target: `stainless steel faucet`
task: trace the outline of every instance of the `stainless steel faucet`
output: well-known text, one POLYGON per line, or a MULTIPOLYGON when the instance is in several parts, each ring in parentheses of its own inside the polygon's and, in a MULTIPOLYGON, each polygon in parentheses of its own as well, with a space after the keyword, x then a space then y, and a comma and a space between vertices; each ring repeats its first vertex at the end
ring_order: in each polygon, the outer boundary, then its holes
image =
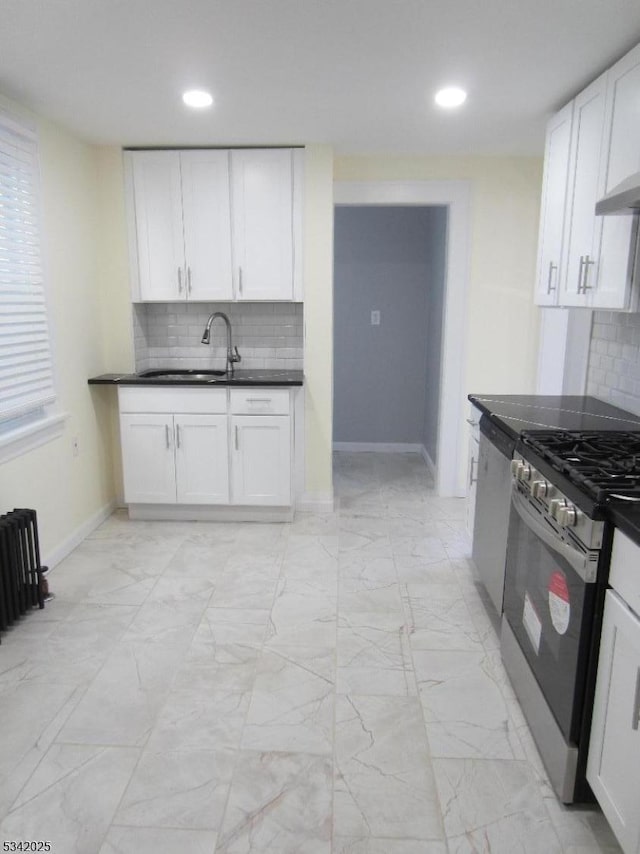
POLYGON ((226 326, 227 340, 226 370, 232 374, 234 370, 234 364, 241 361, 241 357, 238 351, 237 347, 233 347, 232 342, 232 330, 230 321, 227 315, 222 312, 214 312, 208 318, 202 338, 201 343, 206 344, 210 344, 210 332, 213 321, 217 318, 221 318, 224 322, 226 326))

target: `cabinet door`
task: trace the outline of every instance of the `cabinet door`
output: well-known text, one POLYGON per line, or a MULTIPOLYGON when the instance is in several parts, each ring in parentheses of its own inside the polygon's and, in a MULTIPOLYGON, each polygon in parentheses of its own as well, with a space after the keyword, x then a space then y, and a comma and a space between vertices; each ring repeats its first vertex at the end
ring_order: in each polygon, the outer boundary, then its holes
POLYGON ((229 498, 228 426, 226 415, 175 415, 176 468, 177 503, 196 504, 228 504, 229 498))
POLYGON ((467 494, 466 515, 466 526, 469 537, 473 536, 474 527, 479 457, 479 431, 480 411, 471 404, 469 417, 467 421, 469 428, 468 461, 467 494))
POLYGON ((598 196, 604 117, 606 82, 606 75, 602 75, 575 99, 567 212, 567 248, 565 269, 563 273, 561 304, 567 306, 587 306, 590 301, 589 293, 598 277, 598 257, 603 218, 595 216, 595 206, 598 196))
POLYGON ((285 506, 291 504, 291 445, 290 418, 286 416, 248 416, 232 416, 232 504, 285 506))
MULTIPOLYGON (((608 75, 605 127, 611 129, 606 139, 599 196, 606 194, 631 174, 640 171, 640 101, 638 95, 640 91, 640 46, 627 55, 609 70, 608 75)), ((593 297, 593 307, 620 309, 629 307, 634 271, 637 218, 630 216, 604 216, 602 220, 602 237, 597 284, 593 297)))
POLYGON ((180 152, 185 250, 187 270, 186 288, 188 300, 231 300, 232 295, 231 228, 229 170, 229 152, 216 150, 195 150, 180 152))
POLYGON ((174 151, 131 152, 132 176, 135 200, 135 216, 140 286, 140 296, 143 301, 174 301, 185 297, 185 266, 179 153, 174 151))
POLYGON ((587 779, 625 854, 637 854, 640 843, 640 811, 638 807, 638 792, 640 788, 640 730, 639 725, 640 705, 640 620, 613 591, 609 590, 606 597, 587 771, 587 779))
POLYGON ((269 150, 245 150, 232 152, 232 198, 235 294, 239 300, 289 300, 293 299, 293 224, 292 207, 293 187, 292 183, 293 163, 291 150, 273 149, 269 150))
POLYGON ((173 504, 176 500, 176 486, 173 435, 173 419, 171 415, 155 414, 122 414, 120 420, 123 464, 124 496, 127 503, 154 503, 173 504))
POLYGON ((536 297, 535 302, 540 305, 555 305, 559 299, 558 286, 560 281, 568 178, 571 134, 574 107, 572 102, 554 116, 547 127, 540 221, 536 297))

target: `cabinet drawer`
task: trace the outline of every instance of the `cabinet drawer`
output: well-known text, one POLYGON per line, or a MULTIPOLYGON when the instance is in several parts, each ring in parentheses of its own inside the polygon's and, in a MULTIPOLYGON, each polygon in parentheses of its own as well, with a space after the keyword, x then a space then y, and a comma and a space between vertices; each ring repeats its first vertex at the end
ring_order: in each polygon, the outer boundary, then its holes
POLYGON ((290 392, 286 389, 257 388, 230 390, 230 411, 234 414, 263 414, 288 415, 290 411, 290 392))
POLYGON ((610 567, 609 583, 626 603, 640 616, 640 548, 632 540, 619 530, 615 530, 610 567))
POLYGON ((155 413, 190 413, 213 414, 227 414, 227 392, 226 388, 158 387, 119 387, 118 392, 120 412, 155 413))

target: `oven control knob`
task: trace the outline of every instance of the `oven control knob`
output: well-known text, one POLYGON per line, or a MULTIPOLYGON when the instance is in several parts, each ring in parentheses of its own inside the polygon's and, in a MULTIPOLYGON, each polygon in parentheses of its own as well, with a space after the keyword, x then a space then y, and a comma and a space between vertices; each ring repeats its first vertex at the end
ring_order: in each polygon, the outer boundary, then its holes
POLYGON ((559 521, 559 515, 567 504, 566 500, 563 498, 557 498, 551 500, 549 504, 549 512, 551 517, 559 521))
POLYGON ((532 490, 533 497, 540 499, 546 497, 548 494, 549 485, 547 481, 543 480, 535 480, 532 484, 532 490))
POLYGON ((557 520, 560 525, 567 527, 571 527, 577 525, 578 516, 578 512, 575 506, 566 502, 564 506, 560 508, 557 515, 557 520))
POLYGON ((532 474, 532 470, 530 465, 524 463, 518 473, 518 478, 523 481, 530 481, 532 474))
POLYGON ((519 479, 521 469, 525 466, 522 461, 518 459, 513 459, 511 462, 511 474, 515 479, 519 479))

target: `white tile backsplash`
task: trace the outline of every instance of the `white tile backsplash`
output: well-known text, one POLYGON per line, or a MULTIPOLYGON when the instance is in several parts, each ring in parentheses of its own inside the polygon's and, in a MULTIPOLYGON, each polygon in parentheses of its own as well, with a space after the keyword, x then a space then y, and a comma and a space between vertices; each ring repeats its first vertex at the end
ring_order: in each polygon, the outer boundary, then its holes
POLYGON ((226 345, 226 331, 223 321, 215 320, 211 330, 211 345, 202 345, 201 339, 209 315, 216 310, 226 313, 231 321, 234 346, 238 347, 242 360, 239 367, 250 368, 276 368, 303 369, 303 305, 298 303, 144 303, 134 305, 134 339, 136 370, 163 367, 195 368, 199 367, 220 368, 225 365, 226 345))
POLYGON ((595 312, 590 345, 589 362, 587 381, 587 393, 640 416, 640 314, 636 313, 603 312, 595 312))

